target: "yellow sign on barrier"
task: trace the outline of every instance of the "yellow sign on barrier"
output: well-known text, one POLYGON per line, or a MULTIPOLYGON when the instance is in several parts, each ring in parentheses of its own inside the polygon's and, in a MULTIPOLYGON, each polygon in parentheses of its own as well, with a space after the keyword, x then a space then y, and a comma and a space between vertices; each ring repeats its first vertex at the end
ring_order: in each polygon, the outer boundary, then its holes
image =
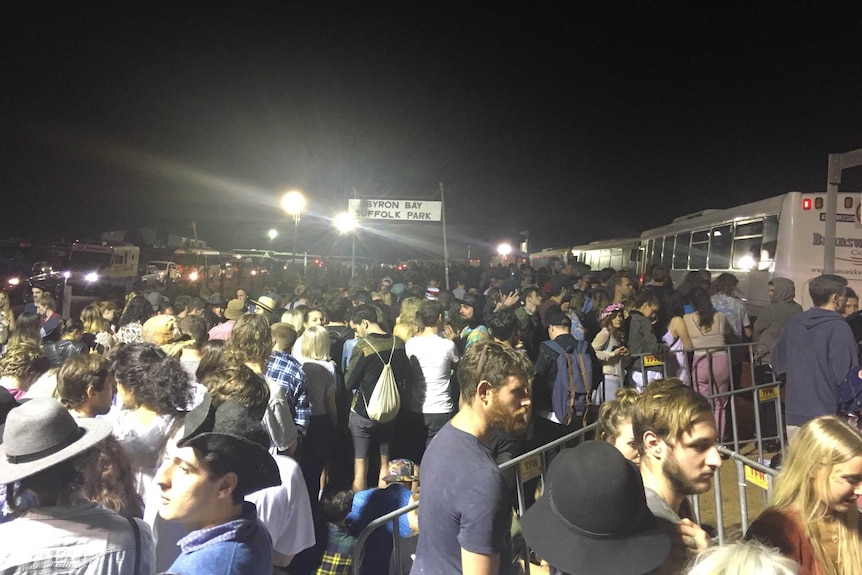
POLYGON ((520 479, 522 483, 526 482, 541 475, 542 469, 541 455, 536 455, 519 463, 520 479))
POLYGON ((765 490, 768 489, 768 486, 766 474, 762 472, 745 465, 745 477, 747 481, 755 485, 760 487, 765 490))
POLYGON ((763 388, 758 390, 760 402, 764 402, 768 401, 773 400, 779 397, 778 386, 773 386, 771 387, 763 388))

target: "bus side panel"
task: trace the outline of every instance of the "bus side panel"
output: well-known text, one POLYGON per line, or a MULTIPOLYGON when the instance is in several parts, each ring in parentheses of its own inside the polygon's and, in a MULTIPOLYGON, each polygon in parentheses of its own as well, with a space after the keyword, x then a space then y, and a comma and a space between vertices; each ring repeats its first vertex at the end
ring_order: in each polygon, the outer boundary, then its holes
MULTIPOLYGON (((811 279, 823 273, 823 252, 825 240, 825 221, 821 221, 821 214, 826 211, 813 209, 802 210, 802 194, 790 192, 782 210, 774 277, 785 277, 795 282, 797 300, 805 310, 813 306, 807 286, 811 279)), ((862 293, 862 226, 855 221, 837 221, 836 230, 835 274, 846 278, 850 286, 858 293, 862 293)), ((858 194, 850 194, 840 193, 839 198, 839 206, 843 206, 844 198, 850 196, 857 203, 858 194)), ((813 201, 820 196, 825 202, 825 194, 805 194, 805 198, 809 198, 813 201)), ((856 210, 839 207, 838 213, 845 216, 856 210)))

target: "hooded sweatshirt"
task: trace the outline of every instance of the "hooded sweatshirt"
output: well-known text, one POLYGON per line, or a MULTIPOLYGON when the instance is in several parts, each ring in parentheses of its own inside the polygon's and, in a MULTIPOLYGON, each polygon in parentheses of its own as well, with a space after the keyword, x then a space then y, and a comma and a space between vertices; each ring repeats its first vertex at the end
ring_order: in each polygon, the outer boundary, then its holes
POLYGON ((788 425, 800 426, 817 416, 837 413, 837 389, 851 368, 859 363, 859 352, 850 327, 838 312, 815 307, 789 319, 772 353, 773 371, 778 375, 786 373, 786 421, 788 425))
POLYGON ((771 353, 777 342, 786 324, 790 318, 803 312, 802 307, 794 301, 795 295, 795 286, 793 280, 777 277, 772 280, 774 290, 771 299, 771 303, 757 318, 753 327, 753 340, 763 345, 754 351, 767 363, 771 363, 771 353))

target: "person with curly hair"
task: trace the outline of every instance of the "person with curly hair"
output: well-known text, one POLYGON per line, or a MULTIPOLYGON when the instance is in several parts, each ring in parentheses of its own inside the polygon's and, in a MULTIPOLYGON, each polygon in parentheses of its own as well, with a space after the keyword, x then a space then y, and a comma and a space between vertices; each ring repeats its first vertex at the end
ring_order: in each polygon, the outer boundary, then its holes
POLYGON ((112 411, 109 415, 114 421, 113 433, 125 448, 131 459, 136 476, 138 492, 143 496, 151 484, 169 441, 182 425, 184 413, 193 398, 190 377, 177 360, 169 357, 164 351, 152 344, 130 344, 123 347, 115 354, 108 372, 116 381, 117 394, 121 409, 112 411))
POLYGON ((8 350, 6 354, 0 361, 0 385, 7 389, 15 400, 23 397, 30 387, 50 366, 50 362, 39 345, 32 342, 26 341, 12 346, 8 350))

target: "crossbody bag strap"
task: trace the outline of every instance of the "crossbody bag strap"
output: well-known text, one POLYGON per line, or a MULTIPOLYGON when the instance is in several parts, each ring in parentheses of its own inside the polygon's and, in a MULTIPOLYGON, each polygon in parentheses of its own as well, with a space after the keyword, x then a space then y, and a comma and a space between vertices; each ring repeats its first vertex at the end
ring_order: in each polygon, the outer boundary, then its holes
POLYGON ((134 518, 127 518, 132 528, 134 536, 135 542, 134 575, 140 575, 141 550, 141 539, 140 530, 134 518))

